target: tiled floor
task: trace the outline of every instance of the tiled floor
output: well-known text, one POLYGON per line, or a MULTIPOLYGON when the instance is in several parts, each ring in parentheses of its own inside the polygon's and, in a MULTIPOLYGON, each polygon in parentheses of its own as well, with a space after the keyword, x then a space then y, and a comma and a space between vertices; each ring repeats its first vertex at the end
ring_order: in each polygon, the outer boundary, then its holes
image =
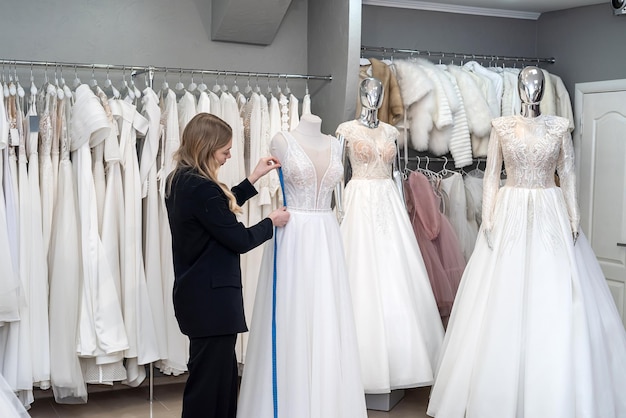
MULTIPOLYGON (((154 402, 148 402, 149 391, 147 387, 129 389, 109 390, 89 394, 89 400, 87 404, 75 405, 62 405, 55 403, 53 398, 48 397, 48 393, 40 393, 36 395, 36 400, 29 412, 33 418, 83 417, 96 418, 169 418, 180 417, 183 382, 174 384, 158 385, 154 388, 154 402)), ((407 389, 404 399, 389 412, 368 411, 368 418, 423 418, 428 416, 425 414, 430 388, 407 389)))

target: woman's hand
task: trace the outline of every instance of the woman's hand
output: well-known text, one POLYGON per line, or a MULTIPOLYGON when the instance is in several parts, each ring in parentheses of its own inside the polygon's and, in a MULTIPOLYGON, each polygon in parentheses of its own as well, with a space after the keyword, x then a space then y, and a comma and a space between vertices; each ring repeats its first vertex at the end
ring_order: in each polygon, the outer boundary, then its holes
POLYGON ((281 166, 279 160, 275 157, 269 156, 271 157, 265 157, 261 158, 252 173, 248 176, 248 180, 253 184, 260 178, 272 170, 277 168, 281 166))
POLYGON ((273 225, 277 227, 282 227, 286 225, 289 219, 290 215, 285 206, 277 209, 270 213, 268 216, 272 221, 273 225))

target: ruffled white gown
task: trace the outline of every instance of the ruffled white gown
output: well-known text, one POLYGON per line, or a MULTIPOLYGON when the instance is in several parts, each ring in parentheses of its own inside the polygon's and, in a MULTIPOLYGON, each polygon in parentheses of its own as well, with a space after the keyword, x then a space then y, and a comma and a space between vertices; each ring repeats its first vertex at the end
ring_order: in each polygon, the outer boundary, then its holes
MULTIPOLYGON (((330 207, 332 192, 342 175, 341 148, 338 142, 332 138, 330 163, 319 186, 314 166, 298 143, 289 134, 283 133, 288 142, 287 156, 281 161, 284 172, 286 198, 291 216, 288 225, 277 230, 276 344, 278 401, 278 416, 299 418, 366 417, 365 399, 359 369, 358 350, 341 237, 336 217, 330 207)), ((272 383, 272 356, 273 240, 266 245, 259 279, 237 414, 237 418, 269 418, 274 417, 272 383)))
POLYGON ((516 116, 494 119, 484 180, 483 222, 475 250, 464 273, 453 308, 442 352, 441 360, 427 413, 434 417, 527 418, 613 418, 626 416, 626 334, 602 272, 588 241, 582 233, 574 246, 572 231, 579 231, 579 215, 576 197, 573 149, 566 119, 547 115, 532 119, 516 116), (506 185, 499 189, 500 171, 503 159, 507 173, 506 185), (559 175, 561 187, 555 187, 554 176, 555 168, 559 175))
POLYGON ((392 178, 391 171, 396 150, 395 141, 399 133, 395 127, 381 122, 377 128, 371 129, 357 121, 349 121, 340 125, 336 132, 345 138, 353 174, 345 189, 344 200, 344 218, 341 225, 352 295, 364 384, 366 393, 388 393, 394 389, 431 385, 435 367, 443 337, 443 326, 420 250, 401 196, 392 178))

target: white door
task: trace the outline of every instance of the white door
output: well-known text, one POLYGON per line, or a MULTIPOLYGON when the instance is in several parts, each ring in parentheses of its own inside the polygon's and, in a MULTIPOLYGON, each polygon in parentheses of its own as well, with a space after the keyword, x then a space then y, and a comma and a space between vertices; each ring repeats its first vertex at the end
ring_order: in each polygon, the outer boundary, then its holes
POLYGON ((575 144, 579 199, 581 214, 581 226, 588 238, 601 266, 623 321, 626 326, 626 80, 585 83, 576 84, 576 119, 577 125, 574 138, 575 144))

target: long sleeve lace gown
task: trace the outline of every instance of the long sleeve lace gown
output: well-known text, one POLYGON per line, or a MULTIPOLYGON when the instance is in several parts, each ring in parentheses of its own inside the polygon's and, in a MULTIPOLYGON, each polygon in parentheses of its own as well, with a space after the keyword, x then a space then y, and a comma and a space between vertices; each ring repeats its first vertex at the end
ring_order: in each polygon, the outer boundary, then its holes
POLYGON ((576 193, 573 150, 567 119, 550 116, 531 118, 508 116, 494 119, 484 180, 482 224, 475 250, 464 273, 454 305, 427 414, 437 417, 527 418, 609 418, 626 416, 626 335, 603 274, 588 241, 582 233, 574 245, 573 232, 580 230, 576 193), (508 179, 503 187, 499 187, 501 166, 504 161, 508 179), (561 188, 555 185, 554 171, 559 175, 561 188))

